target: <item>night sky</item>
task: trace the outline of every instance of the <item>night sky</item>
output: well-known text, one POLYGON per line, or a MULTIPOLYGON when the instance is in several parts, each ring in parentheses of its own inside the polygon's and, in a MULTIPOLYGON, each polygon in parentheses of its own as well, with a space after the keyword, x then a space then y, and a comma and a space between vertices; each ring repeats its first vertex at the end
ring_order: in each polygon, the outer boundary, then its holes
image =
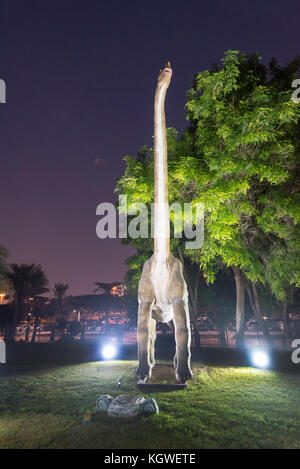
POLYGON ((167 95, 166 111, 167 125, 183 130, 186 125, 184 108, 186 93, 194 74, 207 68, 222 57, 229 48, 251 53, 258 51, 266 62, 275 55, 282 64, 299 54, 300 36, 300 5, 298 0, 205 1, 201 0, 170 1, 102 0, 0 0, 0 77, 7 83, 7 104, 0 104, 0 243, 11 252, 8 262, 33 262, 42 264, 51 282, 69 282, 73 294, 91 293, 94 282, 121 280, 126 271, 125 260, 134 250, 115 240, 101 240, 96 237, 96 206, 102 201, 115 201, 114 182, 124 172, 123 156, 135 153, 142 144, 152 144, 153 126, 153 102, 156 79, 160 68, 170 59, 173 70, 172 82, 167 95))

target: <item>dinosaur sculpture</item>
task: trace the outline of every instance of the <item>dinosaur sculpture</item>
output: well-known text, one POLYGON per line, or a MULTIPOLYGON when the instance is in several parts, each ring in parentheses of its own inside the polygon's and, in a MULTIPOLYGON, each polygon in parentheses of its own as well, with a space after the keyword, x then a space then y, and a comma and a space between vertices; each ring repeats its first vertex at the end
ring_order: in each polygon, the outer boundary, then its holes
POLYGON ((190 366, 190 325, 187 287, 183 276, 182 265, 179 259, 175 258, 170 251, 170 230, 168 196, 167 148, 165 114, 164 107, 166 92, 170 83, 172 72, 169 61, 166 66, 159 74, 156 89, 154 107, 154 230, 154 252, 151 258, 146 261, 143 267, 142 275, 139 283, 138 294, 139 307, 138 312, 138 353, 139 367, 136 373, 142 383, 152 376, 150 375, 155 364, 154 356, 156 333, 156 322, 174 324, 176 351, 174 359, 174 366, 176 370, 176 378, 178 382, 183 383, 187 380, 193 378, 190 366))

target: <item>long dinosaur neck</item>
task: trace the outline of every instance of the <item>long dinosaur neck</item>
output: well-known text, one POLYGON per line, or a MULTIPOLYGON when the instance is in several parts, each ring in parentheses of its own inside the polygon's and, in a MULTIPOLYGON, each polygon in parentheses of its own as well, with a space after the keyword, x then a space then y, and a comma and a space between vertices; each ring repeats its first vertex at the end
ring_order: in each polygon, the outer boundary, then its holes
POLYGON ((170 226, 169 217, 168 194, 168 179, 167 156, 166 124, 165 119, 165 111, 164 106, 167 87, 165 84, 158 84, 156 90, 154 108, 154 192, 155 190, 154 199, 154 254, 157 261, 164 261, 168 258, 170 250, 170 226))

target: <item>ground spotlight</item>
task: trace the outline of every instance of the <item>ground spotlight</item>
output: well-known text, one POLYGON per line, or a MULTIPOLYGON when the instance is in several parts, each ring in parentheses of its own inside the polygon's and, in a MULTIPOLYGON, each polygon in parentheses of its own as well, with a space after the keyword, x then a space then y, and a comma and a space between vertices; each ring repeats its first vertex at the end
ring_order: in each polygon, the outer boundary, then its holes
POLYGON ((251 352, 251 360, 254 367, 261 368, 267 368, 270 364, 270 358, 269 354, 265 351, 259 350, 255 350, 251 352))
POLYGON ((101 354, 103 358, 103 359, 110 360, 116 357, 117 353, 117 349, 115 345, 113 344, 106 344, 102 346, 101 350, 101 354))

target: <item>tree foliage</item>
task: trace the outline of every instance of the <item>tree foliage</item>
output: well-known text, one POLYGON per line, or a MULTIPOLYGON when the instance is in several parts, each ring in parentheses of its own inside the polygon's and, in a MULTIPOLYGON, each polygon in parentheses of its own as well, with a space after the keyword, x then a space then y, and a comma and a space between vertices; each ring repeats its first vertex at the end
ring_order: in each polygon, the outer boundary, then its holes
POLYGON ((208 271, 214 260, 220 258, 226 266, 238 266, 252 282, 267 282, 277 298, 285 298, 285 282, 299 286, 300 259, 299 254, 300 245, 299 226, 300 203, 299 182, 300 167, 299 154, 299 129, 300 107, 291 100, 291 86, 296 70, 300 70, 299 59, 294 60, 282 70, 272 62, 269 67, 263 66, 258 55, 240 55, 235 51, 228 51, 225 55, 222 68, 198 74, 192 88, 188 94, 187 111, 191 124, 189 132, 193 139, 194 156, 177 160, 177 170, 182 181, 195 183, 197 190, 192 202, 204 202, 206 212, 205 225, 205 242, 201 251, 192 254, 208 271))

